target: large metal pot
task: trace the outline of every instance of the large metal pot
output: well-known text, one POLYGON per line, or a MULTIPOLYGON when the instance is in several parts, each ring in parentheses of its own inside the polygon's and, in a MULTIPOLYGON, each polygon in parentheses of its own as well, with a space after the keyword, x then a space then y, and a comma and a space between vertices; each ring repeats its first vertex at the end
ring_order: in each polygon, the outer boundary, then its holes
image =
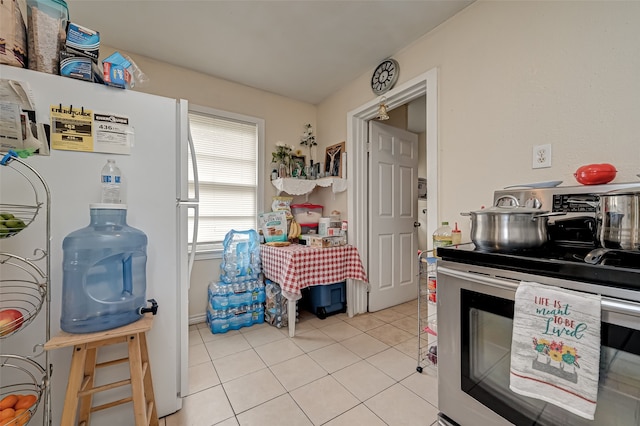
POLYGON ((621 190, 611 191, 604 194, 596 194, 599 200, 598 202, 579 200, 569 200, 569 202, 587 204, 596 208, 597 230, 598 240, 601 246, 608 249, 633 250, 640 250, 640 187, 621 190))
POLYGON ((515 206, 505 206, 497 205, 493 207, 461 214, 471 218, 471 239, 478 249, 492 251, 513 251, 536 248, 545 244, 548 239, 547 226, 548 216, 553 216, 564 213, 551 213, 537 209, 517 206, 517 200, 515 206))

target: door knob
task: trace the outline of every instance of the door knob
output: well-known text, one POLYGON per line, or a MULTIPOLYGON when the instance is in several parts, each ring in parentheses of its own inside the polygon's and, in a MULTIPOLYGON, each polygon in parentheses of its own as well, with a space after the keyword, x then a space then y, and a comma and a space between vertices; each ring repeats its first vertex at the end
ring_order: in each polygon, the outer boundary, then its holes
POLYGON ((422 225, 418 222, 414 222, 414 227, 419 227, 422 225))

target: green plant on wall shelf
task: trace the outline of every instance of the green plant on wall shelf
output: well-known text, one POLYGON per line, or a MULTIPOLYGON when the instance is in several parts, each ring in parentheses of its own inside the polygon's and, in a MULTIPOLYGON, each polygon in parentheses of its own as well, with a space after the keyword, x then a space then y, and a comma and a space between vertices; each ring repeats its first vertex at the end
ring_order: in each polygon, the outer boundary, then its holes
POLYGON ((313 129, 311 124, 306 124, 305 129, 302 135, 300 144, 309 147, 309 156, 311 165, 313 161, 312 152, 312 147, 318 145, 313 134, 313 129))
POLYGON ((272 162, 277 163, 283 163, 288 164, 290 160, 293 147, 282 142, 276 142, 276 151, 272 153, 272 162))
POLYGON ((279 177, 285 177, 289 170, 293 148, 293 146, 285 144, 284 142, 278 141, 276 144, 276 148, 275 152, 272 152, 272 162, 278 165, 278 173, 279 177))

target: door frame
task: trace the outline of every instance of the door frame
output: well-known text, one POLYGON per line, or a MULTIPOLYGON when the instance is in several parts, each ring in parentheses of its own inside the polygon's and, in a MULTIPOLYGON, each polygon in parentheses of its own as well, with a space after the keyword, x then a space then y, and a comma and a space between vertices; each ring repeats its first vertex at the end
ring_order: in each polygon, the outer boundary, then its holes
MULTIPOLYGON (((369 268, 368 200, 368 121, 375 118, 381 98, 375 99, 347 113, 347 136, 346 145, 348 174, 352 177, 348 181, 348 207, 349 241, 359 249, 364 268, 368 274, 369 268)), ((426 72, 384 94, 387 107, 391 110, 421 96, 426 95, 426 130, 427 218, 427 235, 431 235, 437 228, 438 218, 438 97, 437 89, 438 68, 433 68, 426 72)), ((350 305, 356 308, 349 313, 364 313, 367 309, 367 293, 360 292, 355 295, 359 300, 349 300, 350 305)), ((433 250, 432 243, 428 240, 428 249, 433 250)))

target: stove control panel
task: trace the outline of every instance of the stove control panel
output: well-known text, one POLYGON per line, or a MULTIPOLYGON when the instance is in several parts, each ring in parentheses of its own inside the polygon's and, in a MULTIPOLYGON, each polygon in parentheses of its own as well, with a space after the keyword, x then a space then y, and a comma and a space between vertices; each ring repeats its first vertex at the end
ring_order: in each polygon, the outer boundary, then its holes
POLYGON ((595 215, 596 207, 599 202, 598 196, 593 194, 553 194, 552 212, 581 213, 595 215))
MULTIPOLYGON (((640 183, 613 183, 615 184, 596 185, 562 186, 547 188, 513 188, 494 191, 494 205, 505 205, 512 206, 516 205, 537 208, 544 211, 559 212, 566 212, 567 216, 558 216, 557 220, 579 216, 586 216, 595 217, 597 206, 599 202, 599 194, 603 194, 613 190, 628 189, 638 189, 640 183)), ((550 216, 549 223, 554 222, 556 218, 550 216)))

